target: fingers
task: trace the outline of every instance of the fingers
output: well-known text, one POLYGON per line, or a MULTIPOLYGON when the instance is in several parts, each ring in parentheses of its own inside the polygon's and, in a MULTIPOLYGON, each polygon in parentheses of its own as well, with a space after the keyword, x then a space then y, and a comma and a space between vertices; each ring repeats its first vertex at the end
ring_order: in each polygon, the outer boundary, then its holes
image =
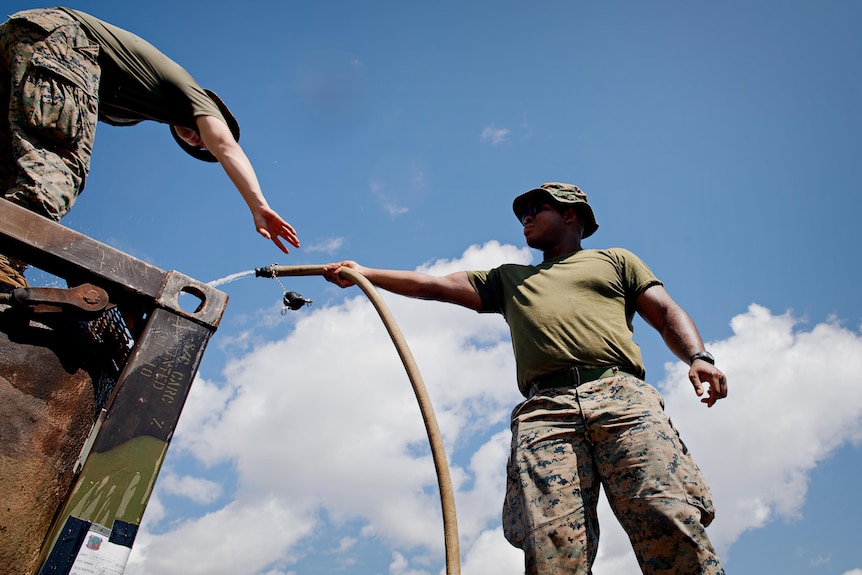
POLYGON ((289 253, 289 251, 280 239, 278 234, 272 234, 269 230, 264 227, 258 227, 257 230, 260 235, 266 239, 271 240, 281 251, 285 253, 289 253))
POLYGON ((288 226, 279 228, 275 230, 274 229, 261 226, 257 230, 259 234, 265 238, 271 240, 283 253, 289 253, 289 249, 284 244, 281 239, 282 238, 294 247, 299 248, 300 244, 295 232, 292 227, 288 226))
POLYGON ((265 238, 271 240, 279 249, 285 253, 289 253, 289 249, 282 243, 282 238, 289 244, 297 248, 301 246, 295 229, 275 212, 270 209, 266 209, 258 213, 254 216, 257 231, 265 238))
POLYGON ((339 286, 345 288, 354 285, 354 282, 342 276, 341 273, 342 266, 346 264, 346 262, 338 263, 329 264, 323 268, 323 275, 326 280, 339 286))
POLYGON ((703 396, 704 390, 699 377, 696 373, 689 372, 689 378, 694 388, 695 392, 697 396, 703 396))
POLYGON ((700 397, 707 393, 706 397, 702 397, 701 402, 711 407, 720 399, 727 397, 728 390, 726 376, 720 371, 712 366, 711 369, 696 369, 692 368, 689 373, 689 378, 694 388, 696 395, 700 397))
POLYGON ((702 402, 707 403, 707 407, 712 407, 716 401, 727 397, 727 380, 723 373, 718 372, 718 377, 710 382, 710 390, 708 399, 701 399, 702 402))
POLYGON ((285 253, 289 253, 289 250, 284 245, 281 241, 278 236, 275 236, 270 238, 275 245, 283 252, 285 253))
POLYGON ((270 239, 285 253, 289 253, 289 249, 286 248, 280 238, 284 238, 291 245, 299 249, 300 245, 297 237, 296 237, 295 233, 287 234, 282 232, 277 234, 272 234, 270 239))
POLYGON ((282 229, 278 235, 285 238, 290 244, 297 248, 301 246, 296 232, 294 228, 289 224, 285 222, 282 229))

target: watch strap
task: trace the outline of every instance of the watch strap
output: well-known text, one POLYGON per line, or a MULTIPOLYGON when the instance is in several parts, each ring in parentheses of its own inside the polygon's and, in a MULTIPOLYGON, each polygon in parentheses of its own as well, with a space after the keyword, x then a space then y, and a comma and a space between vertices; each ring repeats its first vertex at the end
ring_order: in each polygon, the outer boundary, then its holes
POLYGON ((711 353, 705 350, 692 355, 689 361, 689 365, 693 364, 696 360, 700 359, 705 361, 715 366, 715 360, 711 353))

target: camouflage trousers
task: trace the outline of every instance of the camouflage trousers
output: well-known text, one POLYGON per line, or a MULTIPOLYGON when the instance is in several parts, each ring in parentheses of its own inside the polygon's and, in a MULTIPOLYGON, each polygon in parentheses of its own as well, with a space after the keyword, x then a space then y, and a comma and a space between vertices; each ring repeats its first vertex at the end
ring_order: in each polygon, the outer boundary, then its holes
POLYGON ((548 389, 530 397, 513 410, 511 424, 513 434, 503 515, 504 534, 511 544, 524 550, 527 575, 590 575, 598 547, 599 531, 597 506, 601 484, 613 510, 628 535, 644 575, 724 575, 724 571, 704 530, 715 516, 710 492, 701 473, 664 411, 663 399, 654 387, 633 376, 620 374, 569 388, 548 389))
POLYGON ((77 22, 65 12, 52 9, 35 9, 16 13, 0 26, 0 106, 9 112, 0 116, 0 188, 5 198, 56 221, 68 212, 85 186, 98 116, 98 97, 100 68, 97 62, 99 46, 91 42, 77 22))

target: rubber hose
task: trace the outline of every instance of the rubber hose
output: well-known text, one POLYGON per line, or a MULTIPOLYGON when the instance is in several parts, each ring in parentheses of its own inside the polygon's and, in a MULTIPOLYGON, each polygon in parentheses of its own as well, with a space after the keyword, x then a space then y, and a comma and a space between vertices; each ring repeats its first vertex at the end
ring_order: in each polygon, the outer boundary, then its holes
MULTIPOLYGON (((459 542, 454 495, 444 446, 430 398, 419 370, 405 339, 387 306, 371 282, 361 274, 350 268, 342 267, 340 273, 352 281, 362 289, 379 314, 397 350, 412 385, 427 432, 439 487, 442 508, 447 575, 460 575, 460 559, 459 542)), ((278 266, 274 265, 256 270, 256 277, 271 277, 323 275, 324 265, 278 266)))

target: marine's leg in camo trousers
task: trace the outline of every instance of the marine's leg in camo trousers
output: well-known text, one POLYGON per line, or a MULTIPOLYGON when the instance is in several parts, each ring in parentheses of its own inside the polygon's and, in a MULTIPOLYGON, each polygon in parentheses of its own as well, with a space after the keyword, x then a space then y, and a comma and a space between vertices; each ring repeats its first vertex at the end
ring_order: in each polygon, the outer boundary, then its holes
MULTIPOLYGON (((89 165, 98 114, 98 93, 100 69, 97 63, 98 46, 91 43, 75 20, 61 11, 50 9, 36 9, 17 13, 0 26, 0 155, 0 190, 5 198, 55 221, 67 213, 84 187, 89 165)), ((21 274, 24 267, 22 262, 0 255, 0 274, 12 284, 26 282, 21 274)))
POLYGON ((711 497, 704 479, 664 413, 660 395, 652 386, 636 378, 620 376, 587 383, 574 390, 548 390, 527 400, 512 412, 513 441, 503 518, 504 534, 512 544, 524 550, 527 575, 590 574, 597 550, 599 533, 596 512, 600 480, 616 513, 630 537, 644 574, 719 575, 724 573, 704 529, 713 517, 711 497))
POLYGON ((599 530, 596 512, 600 483, 594 466, 590 447, 585 438, 585 428, 573 394, 550 390, 524 401, 512 413, 512 447, 508 465, 507 489, 503 512, 503 526, 506 539, 525 553, 525 571, 527 575, 565 574, 570 575, 589 575, 597 553, 599 530))
POLYGON ((590 440, 594 446, 594 456, 611 506, 629 536, 644 575, 723 575, 724 571, 705 530, 714 517, 712 498, 705 479, 663 409, 663 401, 658 391, 646 382, 631 376, 622 376, 602 381, 600 385, 587 385, 577 389, 579 402, 585 416, 590 440))
MULTIPOLYGON (((83 188, 88 170, 97 119, 100 69, 97 63, 98 46, 91 43, 75 20, 60 10, 28 10, 14 15, 4 24, 0 33, 0 61, 8 91, 8 115, 4 124, 15 165, 14 182, 4 190, 4 196, 47 217, 58 220, 68 211, 83 188)), ((4 149, 2 154, 9 157, 10 149, 4 149)))

